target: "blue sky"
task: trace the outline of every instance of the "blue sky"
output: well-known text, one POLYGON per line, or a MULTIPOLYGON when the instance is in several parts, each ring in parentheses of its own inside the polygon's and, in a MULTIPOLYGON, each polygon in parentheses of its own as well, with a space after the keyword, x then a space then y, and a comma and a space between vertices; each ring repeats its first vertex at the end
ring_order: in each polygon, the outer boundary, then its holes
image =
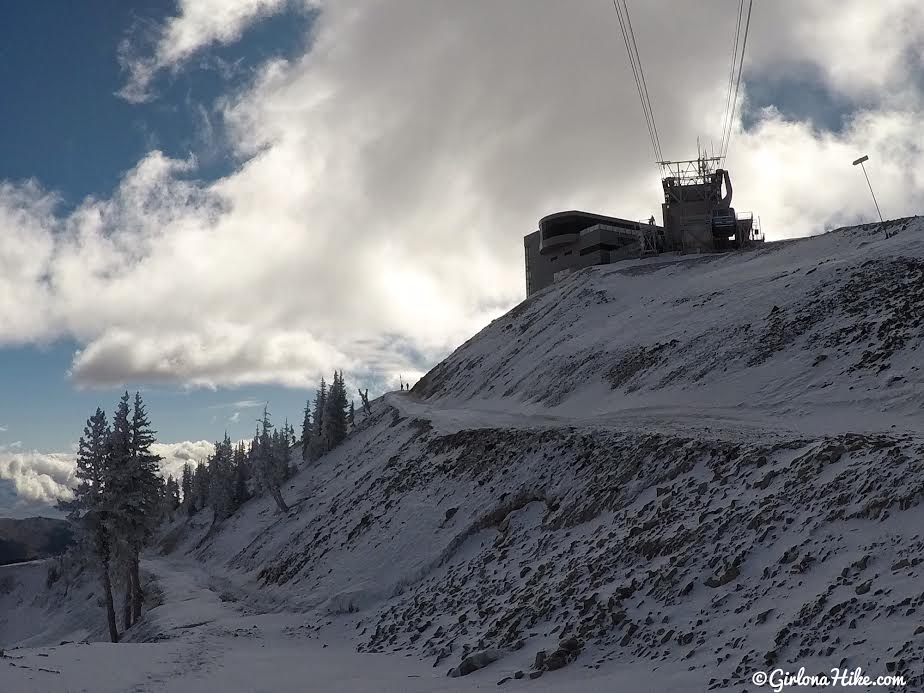
MULTIPOLYGON (((227 174, 236 163, 221 141, 222 133, 212 108, 217 98, 247 82, 256 67, 269 58, 293 56, 306 48, 312 14, 302 11, 284 12, 255 23, 234 46, 217 46, 199 66, 156 80, 157 98, 148 103, 131 103, 117 95, 126 79, 118 58, 121 43, 168 16, 177 9, 173 2, 132 2, 121 0, 90 0, 79 3, 13 3, 3 8, 0 39, 0 181, 19 182, 33 180, 56 197, 56 211, 64 216, 87 197, 108 198, 124 174, 153 148, 180 159, 196 156, 196 178, 208 180, 227 174)), ((81 344, 69 337, 29 344, 0 345, 0 453, 29 455, 31 451, 70 451, 90 413, 98 406, 111 411, 123 388, 142 390, 161 441, 214 440, 226 431, 235 439, 250 437, 262 402, 267 402, 280 422, 289 416, 297 425, 306 400, 314 393, 305 388, 259 385, 215 389, 127 380, 118 386, 77 386, 69 375, 73 357, 81 344)), ((24 502, 11 479, 0 478, 0 516, 51 512, 44 501, 24 502)))
MULTIPOLYGON (((65 213, 87 196, 108 197, 124 173, 154 147, 177 159, 195 155, 201 164, 195 175, 204 178, 223 176, 234 164, 222 146, 206 133, 213 103, 219 96, 245 82, 256 65, 273 56, 290 56, 305 48, 311 15, 293 11, 268 18, 251 27, 239 43, 211 51, 203 66, 157 80, 158 98, 150 103, 133 104, 116 96, 126 79, 117 59, 120 43, 148 25, 160 22, 176 10, 173 1, 135 2, 120 0, 90 0, 78 3, 40 2, 10 3, 0 24, 0 137, 0 180, 34 179, 60 198, 59 210, 65 213), (221 61, 235 63, 234 74, 226 74, 214 67, 221 61)), ((0 408, 0 445, 19 442, 23 449, 68 450, 96 405, 110 410, 122 392, 120 387, 76 387, 67 374, 79 344, 70 338, 45 344, 0 347, 0 380, 4 388, 0 408)), ((222 390, 160 386, 128 381, 125 387, 143 390, 162 440, 192 440, 220 438, 226 427, 232 436, 250 436, 257 413, 232 406, 240 401, 268 401, 280 417, 298 417, 310 392, 275 386, 254 386, 222 390)))
MULTIPOLYGON (((72 483, 72 447, 97 404, 110 411, 124 388, 143 391, 170 470, 206 451, 197 441, 249 436, 261 402, 268 401, 275 420, 298 419, 320 375, 343 369, 349 386, 380 392, 419 377, 449 352, 524 297, 522 237, 548 212, 580 208, 634 219, 658 213, 662 193, 612 6, 602 3, 321 0, 91 0, 5 4, 0 36, 0 514, 44 512, 72 483)), ((737 209, 759 215, 768 239, 790 238, 873 218, 865 181, 849 163, 863 153, 884 214, 893 217, 917 213, 924 204, 924 151, 921 147, 924 6, 914 0, 871 3, 861 0, 782 1, 756 4, 728 157, 737 209)), ((720 141, 737 3, 633 2, 633 20, 665 157, 690 159, 697 141, 720 141)))
POLYGON ((157 81, 158 98, 150 103, 130 103, 116 95, 126 80, 118 59, 120 44, 171 15, 177 7, 172 1, 89 0, 78 3, 41 2, 8 4, 4 9, 4 20, 0 26, 0 86, 4 95, 0 110, 3 127, 0 137, 0 179, 13 180, 34 178, 61 197, 63 207, 73 206, 87 195, 108 196, 126 170, 131 169, 146 152, 155 148, 182 159, 194 153, 203 164, 197 172, 202 177, 222 175, 231 165, 222 147, 208 138, 205 118, 213 119, 212 106, 216 98, 246 81, 254 68, 269 57, 295 55, 305 47, 311 15, 293 11, 266 18, 248 29, 247 34, 232 46, 213 48, 198 70, 194 67, 157 81), (234 64, 233 75, 216 68, 220 63, 234 64))

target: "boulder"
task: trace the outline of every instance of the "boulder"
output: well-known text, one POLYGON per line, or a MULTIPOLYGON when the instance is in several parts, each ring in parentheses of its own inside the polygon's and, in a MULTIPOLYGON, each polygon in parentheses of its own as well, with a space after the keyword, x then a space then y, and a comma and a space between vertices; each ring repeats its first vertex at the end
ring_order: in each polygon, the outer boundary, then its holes
POLYGON ((722 574, 713 576, 706 580, 705 584, 709 587, 716 588, 724 585, 739 577, 740 571, 738 567, 733 565, 724 571, 722 574))
POLYGON ((461 677, 483 668, 500 658, 501 654, 499 650, 491 649, 474 653, 464 658, 458 666, 450 670, 448 674, 451 677, 461 677))
POLYGON ((549 671, 560 669, 567 665, 571 660, 569 652, 559 649, 546 658, 545 665, 545 669, 549 671))

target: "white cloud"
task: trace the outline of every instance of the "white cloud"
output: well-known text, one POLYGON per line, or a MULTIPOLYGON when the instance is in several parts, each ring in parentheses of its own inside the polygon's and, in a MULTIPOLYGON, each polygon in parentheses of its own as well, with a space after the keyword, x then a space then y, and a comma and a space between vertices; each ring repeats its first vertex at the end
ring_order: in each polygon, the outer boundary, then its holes
POLYGON ((157 443, 152 446, 152 452, 162 457, 160 468, 164 476, 171 475, 175 478, 180 479, 183 468, 187 463, 194 466, 199 462, 205 462, 207 458, 214 450, 214 444, 204 440, 202 441, 187 441, 176 443, 157 443))
POLYGON ((145 37, 153 44, 150 48, 136 46, 130 41, 124 42, 120 51, 122 64, 128 75, 128 82, 120 92, 121 96, 131 102, 141 102, 151 99, 150 88, 152 80, 163 70, 175 71, 198 52, 214 43, 227 44, 236 41, 250 24, 290 7, 313 5, 307 0, 178 0, 177 14, 155 29, 152 36, 145 37))
POLYGON ((59 499, 71 497, 71 489, 75 481, 74 472, 75 467, 73 455, 66 453, 42 453, 37 451, 25 452, 11 452, 8 447, 0 446, 0 479, 11 481, 18 497, 30 503, 40 503, 52 505, 59 499))
MULTIPOLYGON (((48 453, 36 451, 14 451, 12 445, 0 446, 0 479, 10 481, 19 500, 31 506, 54 506, 58 500, 70 498, 77 481, 75 474, 76 465, 74 453, 48 453)), ((172 475, 179 478, 186 463, 195 465, 200 461, 204 462, 214 449, 213 444, 207 441, 185 441, 176 443, 154 443, 151 451, 162 457, 160 468, 163 476, 172 475)))
MULTIPOLYGON (((55 197, 34 184, 0 186, 0 234, 13 241, 0 245, 0 343, 23 343, 71 336, 84 345, 73 359, 72 378, 82 384, 173 382, 203 387, 272 383, 303 387, 340 367, 355 381, 395 381, 418 372, 523 297, 522 238, 546 212, 579 207, 638 219, 657 212, 661 193, 611 6, 601 3, 452 3, 427 0, 383 4, 342 0, 322 6, 311 52, 297 60, 268 62, 254 83, 217 103, 234 155, 245 161, 227 177, 206 184, 191 180, 196 163, 151 152, 132 169, 109 199, 88 199, 67 217, 54 214, 55 197)), ((924 149, 920 140, 922 30, 917 2, 820 2, 802 11, 791 1, 756 5, 744 82, 785 75, 808 64, 855 111, 838 133, 821 132, 769 110, 748 134, 736 128, 729 159, 737 208, 759 214, 770 239, 818 232, 828 225, 873 218, 863 176, 849 164, 859 154, 870 153, 870 172, 886 216, 919 212, 924 198, 924 149), (832 50, 832 21, 848 50, 832 50), (901 20, 886 43, 882 45, 883 28, 901 20)), ((725 4, 634 3, 633 18, 665 152, 671 158, 689 157, 698 135, 718 139, 733 27, 725 4), (727 38, 728 46, 702 43, 703 33, 727 38)), ((245 3, 213 25, 193 2, 182 2, 176 21, 191 29, 166 28, 156 64, 171 69, 211 41, 231 41, 264 4, 245 3)))
POLYGON ((263 407, 268 403, 264 400, 260 400, 246 399, 244 400, 239 400, 225 404, 217 405, 213 405, 208 408, 229 408, 236 409, 259 408, 263 407))

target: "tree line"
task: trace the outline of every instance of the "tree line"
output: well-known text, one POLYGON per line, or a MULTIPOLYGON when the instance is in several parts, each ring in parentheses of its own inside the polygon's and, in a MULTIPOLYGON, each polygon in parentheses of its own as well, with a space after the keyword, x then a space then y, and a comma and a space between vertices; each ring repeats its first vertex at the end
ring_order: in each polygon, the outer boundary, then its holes
POLYGON ((322 376, 314 398, 306 403, 300 439, 296 437, 294 428, 286 421, 280 429, 273 426, 267 407, 250 442, 233 444, 226 433, 223 441, 214 443, 214 452, 204 461, 185 465, 180 481, 168 476, 166 483, 167 513, 171 520, 177 512, 192 515, 209 507, 214 511, 215 521, 219 522, 230 516, 255 493, 271 495, 280 511, 287 513, 289 506, 282 493, 283 484, 297 471, 292 451, 299 450, 302 461, 315 461, 345 440, 356 418, 353 400, 348 400, 342 371, 335 371, 330 388, 322 376))
POLYGON ((314 402, 308 400, 304 412, 301 440, 301 456, 304 461, 315 461, 338 446, 346 437, 354 422, 355 413, 353 400, 348 401, 342 372, 335 371, 329 389, 323 376, 316 390, 314 402))
POLYGON ((271 495, 281 511, 287 512, 289 508, 282 495, 282 485, 295 471, 292 461, 292 450, 296 443, 294 429, 286 422, 279 430, 271 424, 268 408, 264 408, 263 416, 250 443, 240 442, 234 446, 226 432, 223 441, 214 443, 214 451, 206 460, 195 465, 186 464, 179 482, 168 476, 167 483, 170 500, 168 512, 171 520, 176 512, 192 515, 207 508, 213 509, 215 522, 220 522, 230 516, 255 493, 271 495))
POLYGON ((58 504, 72 524, 85 553, 98 566, 111 641, 118 642, 121 635, 115 609, 114 586, 123 588, 122 630, 128 630, 141 616, 144 595, 140 573, 140 552, 150 543, 160 523, 211 508, 215 524, 224 521, 255 494, 270 494, 280 511, 288 512, 289 506, 282 494, 283 484, 297 471, 292 452, 299 450, 302 461, 315 461, 344 442, 353 424, 355 415, 353 401, 348 401, 342 372, 335 371, 329 388, 322 376, 313 401, 306 403, 300 440, 288 421, 278 428, 273 425, 266 406, 251 441, 233 444, 226 432, 205 461, 186 465, 179 480, 169 474, 165 480, 160 473, 160 457, 151 451, 156 440, 140 393, 136 393, 133 402, 127 391, 117 404, 111 425, 101 407, 88 419, 78 445, 76 472, 77 484, 72 499, 58 504))

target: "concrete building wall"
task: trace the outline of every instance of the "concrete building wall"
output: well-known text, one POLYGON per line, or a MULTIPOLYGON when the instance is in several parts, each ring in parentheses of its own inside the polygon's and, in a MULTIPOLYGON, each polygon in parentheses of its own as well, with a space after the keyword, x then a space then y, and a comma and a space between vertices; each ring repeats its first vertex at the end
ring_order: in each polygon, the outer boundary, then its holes
POLYGON ((524 237, 524 249, 526 273, 527 296, 546 287, 574 272, 584 268, 639 256, 641 251, 640 235, 647 232, 654 237, 660 233, 660 227, 633 221, 574 211, 551 215, 540 220, 540 229, 524 237))
POLYGON ((526 280, 526 292, 528 296, 540 289, 553 283, 553 272, 548 264, 539 252, 539 232, 538 230, 524 237, 524 245, 526 280))

